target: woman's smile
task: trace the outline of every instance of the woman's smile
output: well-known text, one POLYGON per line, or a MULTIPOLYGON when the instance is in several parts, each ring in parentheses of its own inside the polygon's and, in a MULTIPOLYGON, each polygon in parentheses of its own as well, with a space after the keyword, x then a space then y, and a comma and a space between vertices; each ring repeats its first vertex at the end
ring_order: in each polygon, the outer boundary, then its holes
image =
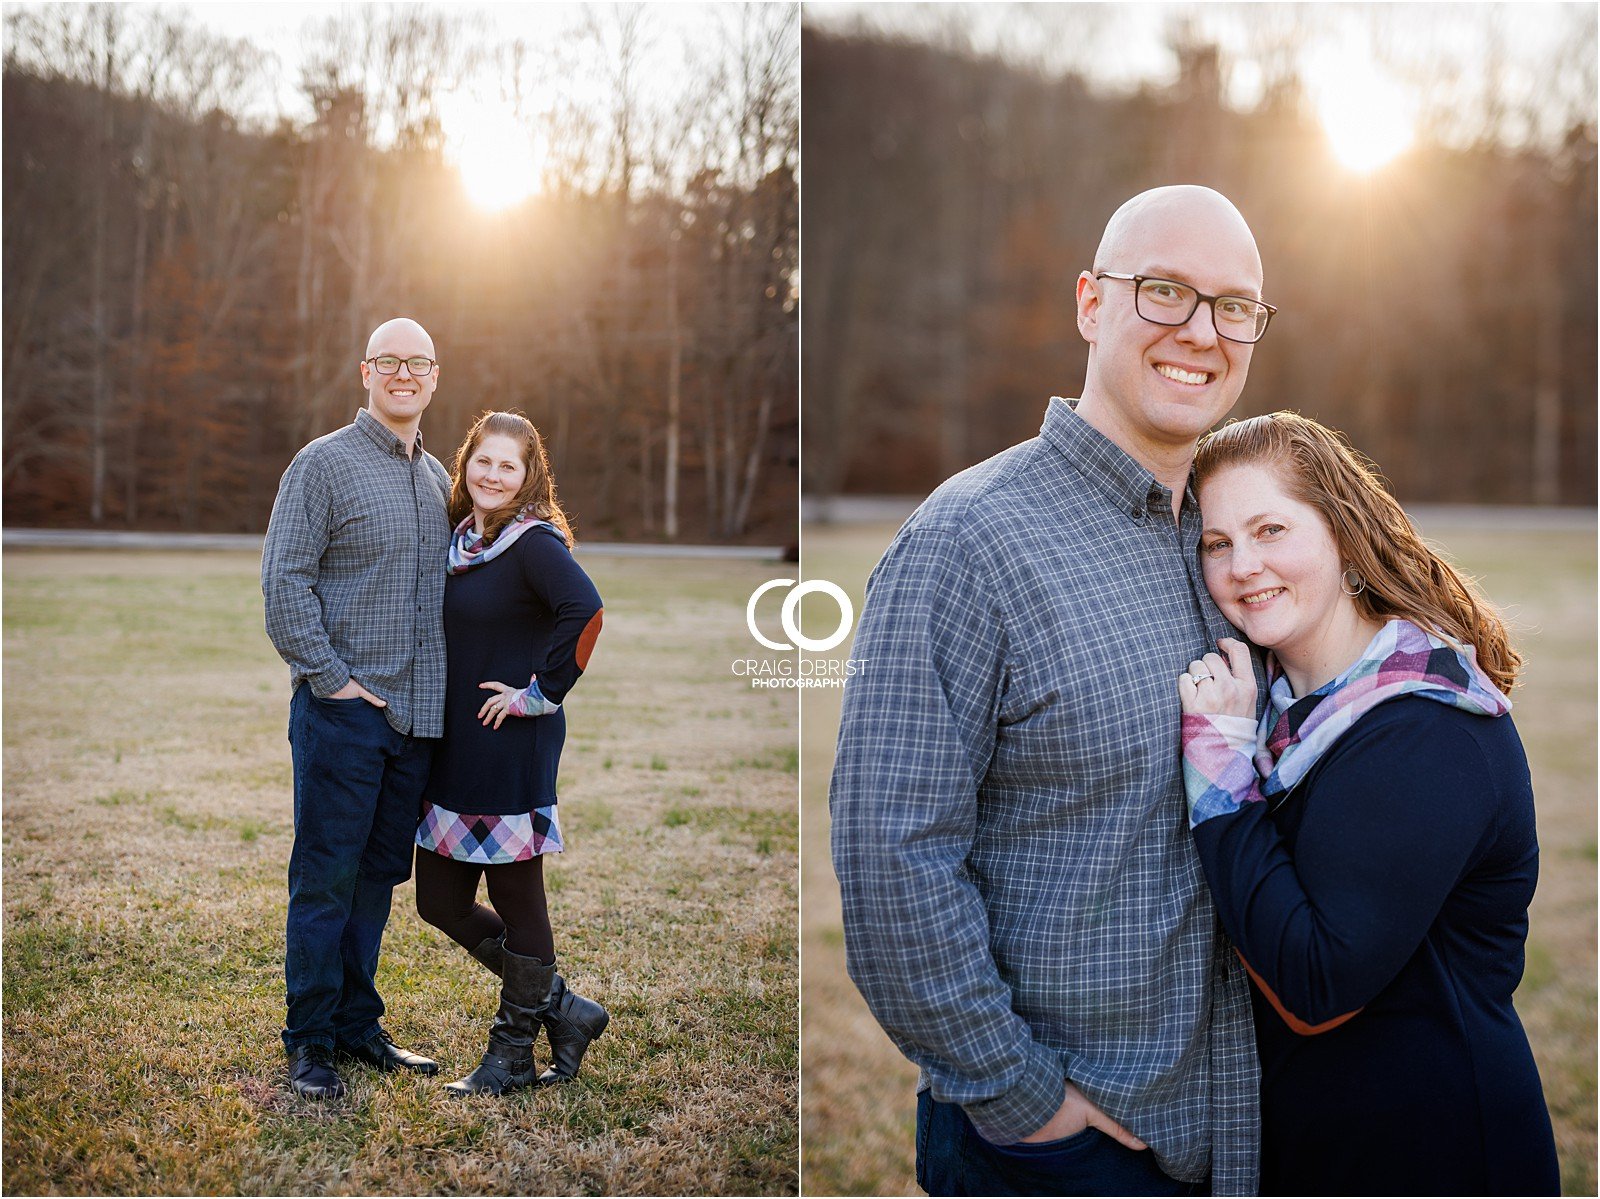
POLYGON ((513 438, 502 434, 489 434, 480 440, 466 467, 467 491, 479 515, 499 509, 518 495, 528 475, 521 448, 513 438))
POLYGON ((1257 646, 1275 651, 1298 695, 1322 683, 1354 659, 1378 626, 1362 618, 1340 583, 1345 564, 1328 525, 1317 510, 1289 493, 1276 471, 1263 465, 1243 464, 1225 468, 1203 482, 1200 496, 1204 523, 1200 554, 1206 584, 1225 616, 1257 646))

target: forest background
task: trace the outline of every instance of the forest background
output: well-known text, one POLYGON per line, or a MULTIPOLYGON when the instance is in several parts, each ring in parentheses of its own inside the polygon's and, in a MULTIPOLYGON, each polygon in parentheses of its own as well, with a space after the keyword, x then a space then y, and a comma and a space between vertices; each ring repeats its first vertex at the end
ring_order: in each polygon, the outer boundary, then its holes
POLYGON ((802 40, 805 168, 804 483, 808 497, 866 493, 924 494, 948 475, 1038 432, 1048 395, 1078 395, 1088 353, 1075 328, 1074 279, 1090 262, 1106 219, 1131 194, 1171 181, 1213 185, 1235 201, 1255 230, 1266 268, 1265 299, 1280 308, 1255 356, 1237 417, 1291 407, 1340 428, 1384 469, 1402 501, 1593 505, 1596 486, 1596 13, 1593 5, 813 5, 806 5, 802 40), (1328 126, 1383 95, 1372 136, 1409 134, 1409 146, 1385 163, 1355 170, 1335 156, 1328 126))
POLYGON ((520 407, 545 433, 563 497, 582 537, 792 543, 797 470, 797 9, 788 5, 706 5, 668 72, 646 67, 672 31, 648 5, 568 7, 547 38, 508 37, 474 14, 443 6, 341 6, 304 24, 295 82, 305 115, 263 115, 250 101, 291 67, 252 39, 215 32, 181 9, 157 5, 7 5, 3 71, 4 321, 3 489, 6 525, 262 531, 283 469, 301 444, 349 421, 362 402, 356 365, 377 322, 403 312, 431 330, 442 365, 439 390, 424 423, 427 448, 448 461, 472 417, 487 407, 520 407), (507 135, 504 160, 537 152, 539 181, 531 196, 493 212, 472 202, 448 153, 446 116, 469 93, 531 136, 507 135))

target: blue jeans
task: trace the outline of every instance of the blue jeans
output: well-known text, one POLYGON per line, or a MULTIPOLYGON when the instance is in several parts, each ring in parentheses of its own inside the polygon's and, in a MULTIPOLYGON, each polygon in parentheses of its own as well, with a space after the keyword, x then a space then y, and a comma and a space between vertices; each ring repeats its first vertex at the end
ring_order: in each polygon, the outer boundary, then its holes
POLYGON ((918 1095, 916 1159, 917 1184, 929 1195, 1179 1196, 1209 1194, 1207 1185, 1182 1183, 1162 1172, 1150 1150, 1134 1151, 1093 1128, 1061 1140, 1032 1144, 994 1145, 980 1136, 959 1105, 939 1102, 926 1089, 918 1095))
POLYGON ((288 870, 289 898, 286 937, 287 1023, 282 1035, 288 1051, 303 1045, 356 1046, 376 1036, 384 1007, 374 982, 383 931, 389 917, 392 889, 410 877, 413 841, 435 741, 401 734, 391 728, 382 710, 361 699, 319 700, 304 683, 292 695, 289 729, 293 760, 295 837, 288 870))

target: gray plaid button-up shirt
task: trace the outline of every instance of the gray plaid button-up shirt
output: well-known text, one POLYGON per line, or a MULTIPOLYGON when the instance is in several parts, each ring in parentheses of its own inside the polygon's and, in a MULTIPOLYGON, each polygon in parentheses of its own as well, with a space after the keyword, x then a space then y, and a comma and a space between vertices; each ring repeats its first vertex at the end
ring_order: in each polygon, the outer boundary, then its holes
POLYGON ((351 677, 387 703, 386 717, 395 730, 421 737, 442 736, 446 665, 442 611, 449 533, 446 504, 450 478, 441 463, 423 450, 419 433, 414 454, 408 458, 402 441, 364 409, 352 424, 312 441, 297 454, 283 476, 269 522, 262 563, 267 633, 290 668, 291 690, 306 682, 320 698, 341 689, 351 677))
POLYGON ((1247 985, 1220 928, 1189 835, 1182 782, 1177 674, 1231 630, 1206 593, 1196 555, 1201 520, 1191 492, 1175 525, 1170 490, 1055 398, 1039 436, 949 479, 908 520, 872 574, 852 656, 866 665, 847 685, 830 797, 834 862, 843 893, 848 969, 876 1017, 941 1101, 959 1103, 984 1138, 1009 1144, 1042 1127, 1062 1103, 1064 1078, 1150 1145, 1166 1173, 1192 1183, 1211 1175, 1214 1194, 1253 1194, 1258 1159, 1257 1068, 1247 985))

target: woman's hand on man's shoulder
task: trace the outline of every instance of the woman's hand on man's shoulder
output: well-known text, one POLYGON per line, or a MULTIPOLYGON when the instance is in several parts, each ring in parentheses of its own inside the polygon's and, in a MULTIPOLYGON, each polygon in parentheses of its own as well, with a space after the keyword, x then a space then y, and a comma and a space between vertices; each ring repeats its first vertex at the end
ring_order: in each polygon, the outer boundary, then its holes
POLYGON ((1256 683, 1249 649, 1243 642, 1232 638, 1221 638, 1218 642, 1220 653, 1214 652, 1191 662, 1186 672, 1177 677, 1179 696, 1183 712, 1193 714, 1241 716, 1254 719, 1256 711, 1256 683))

